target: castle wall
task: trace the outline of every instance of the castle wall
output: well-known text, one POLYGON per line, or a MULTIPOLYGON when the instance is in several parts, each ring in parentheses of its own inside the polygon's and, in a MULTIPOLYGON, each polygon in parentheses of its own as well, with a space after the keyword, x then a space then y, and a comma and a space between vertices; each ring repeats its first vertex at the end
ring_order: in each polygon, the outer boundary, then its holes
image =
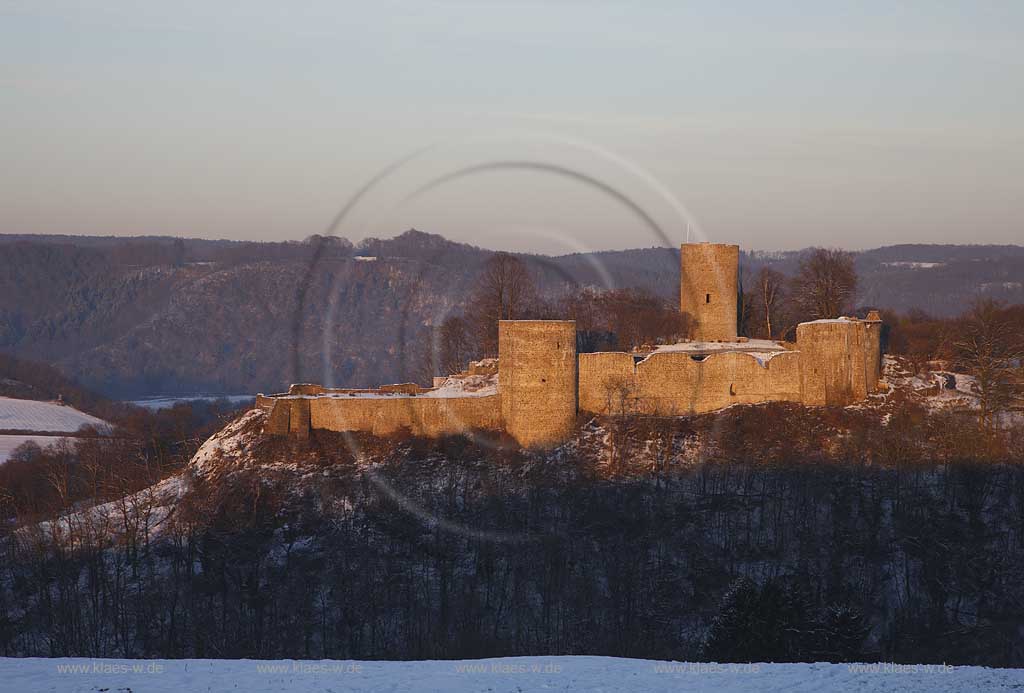
POLYGON ((635 397, 635 368, 633 355, 623 352, 581 353, 578 358, 579 397, 578 404, 580 410, 595 413, 611 413, 620 414, 632 411, 635 397))
POLYGON ((699 361, 684 352, 664 352, 653 354, 634 366, 632 355, 624 353, 580 354, 579 406, 582 411, 607 414, 634 413, 663 416, 672 416, 708 412, 734 404, 774 401, 801 401, 800 354, 796 352, 782 352, 774 355, 763 364, 752 355, 740 352, 727 352, 712 354, 699 361))
POLYGON ((328 388, 318 384, 304 383, 297 383, 291 385, 288 390, 288 395, 317 395, 322 394, 328 391, 328 388))
POLYGON ((567 321, 502 321, 499 326, 498 394, 483 396, 434 397, 421 394, 422 388, 409 384, 385 386, 377 390, 336 390, 307 385, 293 386, 293 394, 284 396, 257 396, 257 406, 268 411, 266 433, 306 436, 312 427, 338 431, 366 431, 381 436, 401 430, 430 437, 480 430, 505 430, 526 448, 556 445, 571 436, 577 410, 595 413, 673 416, 711 412, 735 404, 752 404, 774 401, 801 402, 810 406, 845 406, 861 400, 877 389, 880 372, 880 321, 839 319, 803 323, 797 327, 797 349, 767 355, 725 350, 696 358, 694 354, 678 351, 655 353, 638 362, 627 352, 575 354, 575 324, 567 321))
POLYGON ((866 398, 869 391, 877 387, 877 376, 872 383, 871 368, 868 364, 875 349, 870 343, 876 333, 868 329, 867 324, 861 321, 842 319, 802 322, 797 328, 797 344, 803 359, 801 385, 804 403, 813 406, 845 406, 866 398))
MULTIPOLYGON (((310 430, 365 431, 381 436, 405 429, 415 435, 431 437, 481 430, 504 430, 525 447, 546 447, 560 444, 572 435, 578 411, 607 414, 683 415, 710 412, 735 404, 753 404, 772 401, 800 402, 812 406, 844 406, 863 399, 878 388, 881 371, 881 322, 874 311, 864 320, 821 320, 798 325, 796 344, 786 344, 787 351, 755 355, 742 351, 717 351, 704 355, 668 350, 655 353, 638 362, 626 352, 576 354, 576 331, 574 321, 499 321, 499 358, 472 363, 462 376, 492 376, 497 370, 498 394, 479 396, 445 396, 461 387, 430 391, 413 383, 386 385, 374 390, 326 388, 315 384, 293 384, 287 395, 257 396, 256 406, 267 411, 266 433, 307 437, 310 430)), ((695 336, 698 341, 736 341, 739 246, 701 243, 681 246, 680 309, 696 319, 695 336)), ((444 384, 448 379, 435 379, 435 386, 444 384)))
POLYGON ((712 354, 698 361, 685 352, 655 353, 637 365, 637 395, 641 413, 665 416, 710 412, 733 404, 747 404, 771 401, 800 401, 799 376, 800 368, 799 353, 787 352, 775 355, 763 365, 752 355, 741 352, 728 352, 712 354))
POLYGON ((737 245, 701 243, 682 245, 680 257, 680 310, 691 315, 696 322, 694 337, 700 341, 733 341, 737 336, 738 266, 739 249, 737 245))
POLYGON ((337 431, 366 431, 376 435, 387 435, 404 429, 415 435, 431 437, 464 433, 474 430, 502 430, 500 395, 465 397, 323 397, 301 400, 309 403, 311 428, 337 431))
POLYGON ((266 422, 264 426, 264 432, 269 435, 284 435, 288 434, 290 426, 290 403, 286 400, 280 400, 269 398, 264 398, 270 400, 270 406, 265 408, 268 412, 266 422))
POLYGON ((864 323, 866 334, 865 359, 865 369, 868 392, 878 392, 882 371, 881 336, 882 324, 877 313, 872 312, 864 323))
POLYGON ((525 447, 545 447, 555 445, 567 439, 574 428, 577 409, 577 377, 576 330, 574 321, 506 321, 499 321, 499 349, 498 374, 502 416, 506 431, 525 447))
POLYGON ((290 406, 289 427, 289 433, 299 438, 308 438, 310 427, 310 400, 303 398, 287 400, 290 406))
POLYGON ((768 377, 768 392, 776 394, 775 399, 782 401, 800 402, 802 400, 801 375, 802 364, 800 351, 789 351, 775 355, 767 363, 768 377))

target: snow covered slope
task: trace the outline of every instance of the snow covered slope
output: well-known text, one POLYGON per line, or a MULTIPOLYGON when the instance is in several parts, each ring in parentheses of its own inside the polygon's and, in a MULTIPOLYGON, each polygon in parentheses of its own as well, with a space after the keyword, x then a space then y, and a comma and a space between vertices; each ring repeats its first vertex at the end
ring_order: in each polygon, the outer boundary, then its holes
POLYGON ((798 690, 869 693, 896 691, 941 693, 957 691, 1006 691, 1024 688, 1024 670, 934 665, 795 664, 693 664, 603 657, 570 656, 422 662, 249 660, 100 660, 78 659, 0 659, 0 691, 69 693, 91 691, 130 691, 134 693, 177 693, 181 691, 245 691, 249 693, 275 693, 369 691, 442 691, 454 693, 504 693, 538 691, 644 691, 659 692, 702 691, 730 693, 798 690))
POLYGON ((0 397, 0 430, 63 432, 74 433, 83 425, 90 425, 104 427, 109 425, 102 420, 84 413, 72 407, 60 405, 55 403, 0 397))

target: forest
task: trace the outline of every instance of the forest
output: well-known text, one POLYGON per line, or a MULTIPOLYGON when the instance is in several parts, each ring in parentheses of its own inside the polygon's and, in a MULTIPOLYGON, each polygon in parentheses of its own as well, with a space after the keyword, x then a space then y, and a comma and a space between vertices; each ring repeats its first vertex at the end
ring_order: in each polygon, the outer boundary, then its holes
POLYGON ((162 512, 153 496, 135 496, 108 519, 73 513, 57 524, 22 523, 0 546, 0 654, 7 656, 88 656, 410 659, 580 653, 725 661, 883 661, 1024 666, 1024 582, 1024 430, 1019 426, 987 432, 971 417, 908 407, 883 427, 871 413, 770 404, 686 419, 632 418, 582 421, 574 445, 541 455, 461 437, 442 440, 358 438, 316 431, 309 442, 256 437, 246 456, 193 480, 157 534, 146 529, 162 512))

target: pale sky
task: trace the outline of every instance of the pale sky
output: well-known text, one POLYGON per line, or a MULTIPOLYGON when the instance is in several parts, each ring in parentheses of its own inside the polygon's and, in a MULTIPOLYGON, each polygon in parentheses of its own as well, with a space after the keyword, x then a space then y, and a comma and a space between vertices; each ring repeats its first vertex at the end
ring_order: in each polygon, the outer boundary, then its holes
POLYGON ((0 233, 165 234, 212 238, 284 240, 322 233, 345 203, 382 170, 410 156, 354 207, 337 232, 352 239, 392 236, 411 226, 486 247, 554 253, 663 244, 641 215, 656 221, 673 245, 690 233, 755 249, 791 249, 815 244, 859 248, 899 243, 1020 243, 1024 226, 1024 2, 617 2, 575 1, 352 2, 0 0, 0 233))

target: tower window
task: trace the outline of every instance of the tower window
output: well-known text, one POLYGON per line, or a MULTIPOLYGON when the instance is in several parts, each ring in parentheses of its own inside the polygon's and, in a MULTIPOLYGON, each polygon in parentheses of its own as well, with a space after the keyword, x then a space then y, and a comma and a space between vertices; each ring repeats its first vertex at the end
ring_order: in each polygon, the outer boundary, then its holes
POLYGON ((706 304, 709 304, 710 302, 710 293, 706 294, 706 304))

